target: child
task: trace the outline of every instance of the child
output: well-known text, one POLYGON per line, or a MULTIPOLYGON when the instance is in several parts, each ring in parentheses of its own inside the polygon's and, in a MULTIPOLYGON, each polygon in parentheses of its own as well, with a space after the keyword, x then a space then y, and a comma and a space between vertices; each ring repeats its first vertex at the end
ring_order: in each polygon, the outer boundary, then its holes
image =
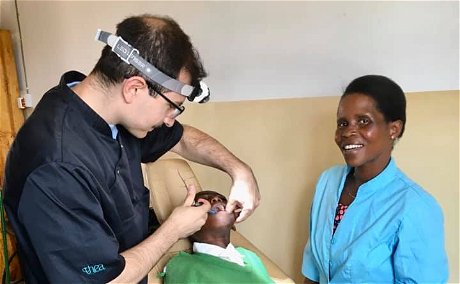
POLYGON ((230 242, 230 231, 234 226, 235 221, 239 214, 238 212, 229 213, 225 211, 227 200, 224 196, 214 191, 201 191, 196 194, 195 198, 195 202, 199 202, 200 198, 210 201, 212 207, 208 213, 207 221, 201 229, 189 237, 193 243, 193 253, 180 252, 169 261, 165 269, 164 276, 164 284, 173 283, 274 283, 271 279, 262 262, 256 254, 248 250, 241 247, 235 248, 230 242))

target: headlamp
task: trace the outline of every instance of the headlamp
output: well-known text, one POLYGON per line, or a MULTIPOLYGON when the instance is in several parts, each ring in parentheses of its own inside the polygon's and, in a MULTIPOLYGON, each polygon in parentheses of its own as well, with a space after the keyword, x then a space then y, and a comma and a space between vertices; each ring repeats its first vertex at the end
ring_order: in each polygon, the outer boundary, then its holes
POLYGON ((208 87, 204 82, 200 81, 193 86, 185 84, 175 79, 170 77, 162 72, 139 55, 139 51, 133 47, 119 36, 118 37, 108 32, 98 29, 96 35, 95 39, 105 43, 111 47, 113 52, 121 59, 125 62, 133 66, 151 81, 158 84, 167 89, 185 96, 188 100, 193 102, 204 103, 208 101, 210 97, 210 92, 208 87))

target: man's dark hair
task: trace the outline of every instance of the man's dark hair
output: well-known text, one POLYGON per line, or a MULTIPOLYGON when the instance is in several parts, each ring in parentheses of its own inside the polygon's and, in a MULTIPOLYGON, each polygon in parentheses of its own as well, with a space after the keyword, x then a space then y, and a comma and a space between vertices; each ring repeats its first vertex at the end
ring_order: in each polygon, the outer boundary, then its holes
MULTIPOLYGON (((192 84, 207 76, 198 53, 193 46, 189 38, 175 21, 168 17, 145 14, 127 18, 117 25, 116 35, 120 36, 134 48, 138 49, 140 56, 169 76, 177 79, 180 71, 183 67, 190 73, 192 80, 192 84)), ((111 51, 111 47, 107 45, 103 48, 101 56, 91 73, 99 78, 101 84, 108 87, 121 82, 125 79, 135 76, 140 76, 147 80, 145 76, 135 68, 121 60, 115 53, 111 51)), ((161 89, 159 85, 155 87, 161 89)))
POLYGON ((365 75, 354 80, 348 85, 342 96, 342 98, 348 95, 358 93, 366 95, 375 100, 377 109, 382 113, 387 122, 392 122, 398 120, 402 120, 402 128, 399 137, 402 137, 405 128, 406 120, 406 99, 403 91, 399 85, 392 80, 384 76, 378 75, 365 75))

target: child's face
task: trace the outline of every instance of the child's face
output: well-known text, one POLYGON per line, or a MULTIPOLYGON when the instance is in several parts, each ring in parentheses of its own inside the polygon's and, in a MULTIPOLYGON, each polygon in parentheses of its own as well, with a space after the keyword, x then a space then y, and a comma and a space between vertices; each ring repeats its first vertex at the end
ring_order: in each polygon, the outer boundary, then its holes
POLYGON ((237 217, 239 213, 229 213, 225 211, 227 203, 226 197, 219 193, 214 191, 202 191, 197 193, 195 197, 195 201, 198 201, 200 199, 205 199, 211 203, 211 208, 208 213, 208 218, 205 224, 202 229, 208 229, 229 226, 229 229, 234 224, 237 217))

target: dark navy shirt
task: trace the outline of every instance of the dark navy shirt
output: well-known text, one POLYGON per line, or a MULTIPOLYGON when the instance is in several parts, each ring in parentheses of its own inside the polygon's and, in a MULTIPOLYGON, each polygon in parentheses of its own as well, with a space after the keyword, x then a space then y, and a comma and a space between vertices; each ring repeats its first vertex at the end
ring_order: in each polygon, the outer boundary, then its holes
POLYGON ((118 124, 118 136, 113 140, 110 126, 66 85, 71 82, 84 80, 85 76, 73 70, 62 76, 60 84, 46 93, 18 133, 8 155, 5 173, 5 209, 18 241, 18 250, 24 276, 27 283, 58 283, 107 282, 119 275, 124 268, 125 262, 120 253, 134 246, 147 237, 149 196, 148 191, 144 186, 140 163, 154 161, 179 142, 184 128, 177 122, 170 128, 164 126, 151 132, 143 139, 136 138, 118 124))

